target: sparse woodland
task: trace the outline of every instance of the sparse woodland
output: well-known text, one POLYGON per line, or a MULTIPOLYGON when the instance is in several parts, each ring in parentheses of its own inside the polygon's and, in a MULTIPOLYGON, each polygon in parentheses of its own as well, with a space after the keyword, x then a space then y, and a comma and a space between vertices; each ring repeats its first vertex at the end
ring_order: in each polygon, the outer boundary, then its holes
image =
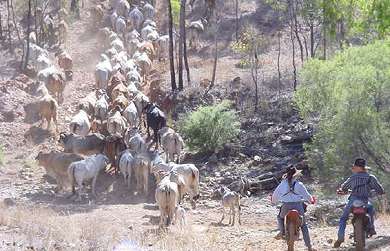
MULTIPOLYGON (((390 175, 390 0, 58 0, 0 0, 0 250, 287 250, 286 241, 273 239, 276 233, 278 208, 270 202, 269 196, 283 179, 288 166, 293 165, 302 172, 300 179, 317 199, 316 205, 309 205, 305 218, 308 224, 313 247, 317 250, 354 250, 354 240, 347 238, 341 249, 332 249, 337 233, 338 222, 348 196, 335 194, 341 183, 352 174, 351 168, 356 158, 366 158, 369 171, 383 184, 386 194, 372 198, 377 214, 375 222, 377 235, 366 240, 366 250, 390 250, 390 175), (240 208, 240 224, 231 224, 227 206, 240 208)), ((295 250, 305 250, 303 239, 295 242, 295 250)), ((353 232, 353 225, 348 222, 346 235, 353 232)))

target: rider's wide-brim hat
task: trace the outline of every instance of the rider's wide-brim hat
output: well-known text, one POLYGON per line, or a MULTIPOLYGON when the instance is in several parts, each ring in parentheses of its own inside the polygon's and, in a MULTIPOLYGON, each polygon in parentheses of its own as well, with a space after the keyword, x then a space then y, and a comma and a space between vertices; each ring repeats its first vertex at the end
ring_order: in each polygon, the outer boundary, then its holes
POLYGON ((287 177, 289 173, 293 173, 292 177, 294 178, 298 177, 302 175, 302 171, 304 170, 300 170, 295 167, 292 165, 291 165, 287 167, 286 172, 282 177, 283 179, 287 178, 287 177))

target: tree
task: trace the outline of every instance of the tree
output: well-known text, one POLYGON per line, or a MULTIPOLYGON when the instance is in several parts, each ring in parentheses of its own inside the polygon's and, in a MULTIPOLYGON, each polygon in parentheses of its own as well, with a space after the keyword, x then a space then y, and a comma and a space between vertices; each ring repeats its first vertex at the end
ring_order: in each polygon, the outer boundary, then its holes
POLYGON ((326 61, 314 59, 307 62, 300 73, 300 85, 295 96, 295 101, 303 118, 308 122, 315 122, 316 132, 312 142, 306 145, 306 153, 312 166, 318 167, 319 171, 325 174, 335 173, 337 175, 349 172, 349 167, 355 157, 360 156, 367 158, 372 165, 377 168, 376 171, 390 172, 389 166, 390 160, 390 126, 390 40, 386 40, 360 47, 349 48, 326 61))
MULTIPOLYGON (((25 56, 25 61, 22 60, 22 69, 25 70, 27 69, 28 62, 30 50, 30 42, 31 24, 31 1, 33 0, 29 0, 28 3, 28 16, 27 33, 27 46, 25 56)), ((22 58, 23 60, 23 57, 22 58)))
POLYGON ((171 84, 172 91, 176 90, 177 89, 176 82, 175 73, 174 60, 174 56, 173 35, 173 23, 172 10, 171 1, 170 0, 166 0, 168 1, 168 6, 169 30, 169 52, 170 64, 171 84))
POLYGON ((186 0, 181 0, 180 11, 180 28, 179 47, 179 52, 178 69, 179 73, 178 82, 178 86, 179 90, 183 90, 183 52, 185 40, 184 39, 185 19, 185 8, 186 0))

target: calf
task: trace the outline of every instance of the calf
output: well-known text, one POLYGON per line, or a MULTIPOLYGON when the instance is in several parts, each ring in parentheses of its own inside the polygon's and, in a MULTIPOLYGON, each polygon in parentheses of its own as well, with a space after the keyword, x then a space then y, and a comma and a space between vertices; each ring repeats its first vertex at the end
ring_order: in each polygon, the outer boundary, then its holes
POLYGON ((68 153, 64 153, 57 151, 53 151, 46 153, 41 151, 35 158, 38 162, 39 165, 44 167, 48 175, 56 180, 57 184, 55 191, 58 192, 64 189, 67 182, 69 182, 67 172, 69 165, 75 161, 79 161, 85 159, 81 156, 76 154, 68 153))
POLYGON ((128 123, 129 127, 136 127, 138 124, 138 117, 139 119, 137 108, 134 103, 135 102, 130 102, 130 103, 127 107, 123 113, 123 117, 125 117, 128 123))
POLYGON ((47 130, 51 129, 50 128, 50 127, 52 119, 54 123, 56 128, 56 132, 58 130, 57 125, 57 115, 58 105, 56 101, 50 94, 46 93, 42 96, 34 103, 37 105, 38 109, 39 116, 41 117, 41 122, 40 126, 42 127, 46 119, 47 123, 47 130))
POLYGON ((146 155, 141 154, 137 154, 134 161, 135 172, 136 182, 136 188, 138 192, 142 191, 144 195, 148 196, 149 180, 150 166, 150 162, 146 155))
POLYGON ((80 161, 74 162, 69 166, 68 173, 71 182, 72 192, 73 196, 75 193, 75 181, 78 186, 78 200, 81 200, 81 193, 83 189, 83 183, 84 181, 92 179, 92 194, 96 199, 96 192, 95 188, 96 182, 99 172, 105 168, 109 164, 109 159, 105 155, 101 154, 97 154, 86 158, 86 159, 80 161))
POLYGON ((94 154, 98 153, 102 153, 104 149, 105 137, 102 135, 97 133, 85 136, 85 137, 72 134, 74 133, 67 134, 61 132, 59 141, 63 146, 65 152, 70 153, 74 153, 86 155, 94 154))
POLYGON ((107 118, 108 109, 109 107, 108 100, 109 100, 108 96, 104 93, 97 101, 94 110, 95 110, 94 114, 96 119, 100 119, 101 121, 101 122, 107 118))
POLYGON ((181 226, 185 226, 186 224, 186 212, 184 208, 180 206, 177 206, 175 210, 175 224, 179 224, 181 226))
POLYGON ((156 144, 156 148, 158 148, 159 142, 158 131, 162 128, 166 126, 166 119, 165 115, 155 104, 149 103, 144 108, 144 110, 146 114, 147 125, 147 129, 148 137, 150 137, 149 127, 150 128, 152 128, 154 133, 154 141, 156 144))
POLYGON ((238 214, 238 221, 241 226, 241 213, 240 198, 240 194, 236 192, 232 191, 225 187, 222 187, 221 189, 223 193, 222 200, 222 208, 223 214, 221 219, 219 223, 222 223, 224 219, 225 215, 225 208, 229 208, 229 225, 232 223, 233 226, 235 222, 235 209, 237 206, 238 214))

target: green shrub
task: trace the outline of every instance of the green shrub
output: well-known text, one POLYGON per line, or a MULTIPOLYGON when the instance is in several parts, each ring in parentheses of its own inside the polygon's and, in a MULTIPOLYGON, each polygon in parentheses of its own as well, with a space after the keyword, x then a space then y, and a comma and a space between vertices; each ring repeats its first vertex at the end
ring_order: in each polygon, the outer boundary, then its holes
POLYGON ((201 107, 197 110, 191 113, 179 122, 179 130, 186 139, 187 144, 191 150, 196 150, 200 152, 212 152, 219 149, 232 140, 238 135, 240 126, 239 119, 234 111, 230 110, 230 104, 227 100, 212 106, 207 106, 201 107))
POLYGON ((390 126, 390 40, 385 41, 379 41, 366 46, 349 48, 328 61, 312 60, 305 64, 300 74, 300 85, 295 96, 295 100, 304 119, 308 122, 315 122, 317 129, 313 141, 305 146, 307 155, 313 167, 317 167, 322 174, 320 177, 327 177, 331 174, 340 177, 350 174, 350 167, 356 157, 366 157, 374 172, 381 176, 390 162, 390 126))

